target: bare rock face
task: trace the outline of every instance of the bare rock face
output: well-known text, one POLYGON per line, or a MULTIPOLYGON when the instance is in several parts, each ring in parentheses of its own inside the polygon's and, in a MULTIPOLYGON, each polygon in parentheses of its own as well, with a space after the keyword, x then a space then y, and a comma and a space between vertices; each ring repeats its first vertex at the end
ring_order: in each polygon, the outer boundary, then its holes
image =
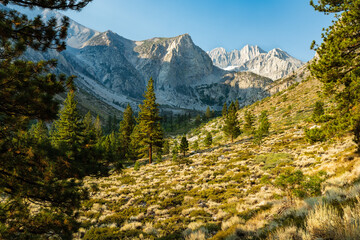
POLYGON ((268 96, 270 96, 269 92, 264 90, 269 88, 274 83, 271 79, 249 72, 233 72, 224 75, 222 80, 220 83, 216 83, 209 85, 202 85, 197 87, 197 90, 202 101, 207 102, 211 105, 220 105, 225 102, 229 103, 232 101, 238 100, 241 107, 251 104, 268 96))
POLYGON ((215 66, 217 66, 226 70, 235 71, 248 71, 276 80, 282 78, 300 68, 304 64, 299 59, 294 58, 284 51, 280 49, 274 49, 268 52, 263 50, 257 46, 252 46, 246 45, 243 49, 239 50, 234 50, 230 52, 226 52, 224 48, 217 48, 209 52, 208 53, 212 60, 215 66))
POLYGON ((139 42, 136 42, 136 46, 134 50, 138 55, 138 59, 134 63, 137 69, 142 73, 145 78, 154 77, 158 89, 172 88, 185 85, 193 85, 199 83, 214 72, 214 67, 210 58, 204 51, 194 44, 191 37, 187 34, 172 38, 155 38, 139 42))

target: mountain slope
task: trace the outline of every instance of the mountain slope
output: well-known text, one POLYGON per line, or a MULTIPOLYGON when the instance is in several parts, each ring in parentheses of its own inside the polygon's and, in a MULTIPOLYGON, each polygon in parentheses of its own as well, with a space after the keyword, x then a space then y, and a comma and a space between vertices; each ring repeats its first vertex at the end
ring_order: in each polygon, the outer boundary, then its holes
MULTIPOLYGON (((242 134, 232 144, 222 131, 223 119, 217 118, 187 134, 191 147, 197 140, 200 150, 191 149, 185 159, 179 157, 175 162, 170 155, 155 164, 148 165, 142 160, 140 170, 130 168, 119 174, 114 174, 109 177, 100 179, 88 178, 85 183, 89 186, 98 184, 99 190, 93 192, 92 199, 84 204, 84 209, 80 214, 83 228, 78 235, 89 239, 104 236, 121 239, 155 239, 271 239, 270 234, 282 234, 280 239, 290 239, 300 233, 309 234, 305 231, 304 223, 309 215, 317 209, 316 205, 331 204, 335 207, 355 204, 360 196, 358 181, 360 169, 360 156, 354 153, 356 147, 348 133, 328 141, 311 144, 306 141, 305 130, 315 125, 310 120, 315 101, 320 100, 319 93, 322 84, 311 78, 291 88, 243 109, 238 112, 239 119, 244 119, 244 113, 246 109, 258 116, 264 109, 268 112, 271 125, 270 133, 260 145, 254 144, 252 135, 242 134), (290 201, 286 192, 275 186, 265 182, 263 176, 274 179, 289 168, 300 170, 308 177, 325 170, 328 175, 326 180, 322 185, 322 195, 303 199, 299 198, 290 201), (213 146, 207 147, 202 143, 208 131, 213 135, 213 146)), ((326 112, 329 106, 329 99, 324 99, 326 112)), ((324 217, 325 223, 328 218, 325 212, 318 217, 324 217)), ((322 229, 326 224, 317 225, 317 229, 322 229)), ((313 239, 300 237, 296 239, 313 239)))

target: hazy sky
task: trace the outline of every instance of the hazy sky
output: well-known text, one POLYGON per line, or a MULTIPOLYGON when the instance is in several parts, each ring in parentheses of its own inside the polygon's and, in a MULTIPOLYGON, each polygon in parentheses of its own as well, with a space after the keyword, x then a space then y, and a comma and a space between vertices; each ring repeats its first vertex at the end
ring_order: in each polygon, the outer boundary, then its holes
POLYGON ((99 31, 111 30, 126 38, 133 40, 142 40, 157 37, 172 37, 186 33, 190 34, 195 44, 207 51, 217 47, 223 47, 228 50, 239 49, 247 44, 258 45, 266 51, 276 48, 281 48, 300 60, 309 61, 314 55, 314 51, 309 49, 312 40, 321 41, 321 29, 330 25, 332 17, 314 11, 309 4, 309 0, 95 0, 80 12, 66 12, 65 14, 81 24, 99 31))

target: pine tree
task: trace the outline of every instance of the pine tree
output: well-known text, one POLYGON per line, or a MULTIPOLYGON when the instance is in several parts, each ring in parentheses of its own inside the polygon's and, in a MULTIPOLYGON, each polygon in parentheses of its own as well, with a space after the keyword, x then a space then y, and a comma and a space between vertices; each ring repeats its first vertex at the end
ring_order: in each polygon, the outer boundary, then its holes
MULTIPOLYGON (((54 146, 66 154, 69 167, 67 170, 67 174, 73 174, 77 177, 82 177, 87 175, 105 171, 103 164, 99 161, 101 157, 96 148, 96 138, 94 130, 95 130, 91 120, 91 115, 88 114, 86 119, 88 126, 88 131, 77 108, 77 102, 75 99, 75 92, 70 91, 65 100, 63 109, 60 110, 58 120, 54 122, 55 130, 51 135, 51 139, 54 146)), ((63 172, 66 172, 65 168, 63 172)))
POLYGON ((121 169, 122 167, 121 158, 120 160, 119 153, 119 147, 118 138, 115 132, 111 132, 111 133, 107 135, 102 139, 101 143, 101 147, 103 150, 104 159, 108 162, 113 162, 115 165, 116 169, 121 169))
POLYGON ((88 112, 85 116, 83 120, 82 121, 84 125, 85 129, 84 130, 84 135, 86 143, 86 144, 90 144, 92 145, 96 144, 97 137, 96 134, 96 130, 93 122, 92 117, 90 112, 88 112))
POLYGON ((240 105, 238 99, 236 99, 235 104, 236 111, 239 111, 240 109, 240 105))
POLYGON ((38 143, 41 143, 49 141, 48 129, 47 128, 45 124, 42 120, 38 120, 36 124, 32 125, 32 126, 29 132, 38 143))
POLYGON ((325 95, 334 95, 337 103, 337 108, 334 115, 334 120, 332 123, 334 132, 329 135, 335 134, 340 130, 355 129, 356 120, 360 114, 360 53, 359 55, 360 47, 360 21, 359 0, 352 1, 338 0, 328 0, 326 1, 317 1, 316 5, 313 0, 310 3, 316 11, 322 12, 326 14, 335 13, 335 19, 332 26, 328 27, 322 35, 323 41, 320 46, 316 45, 315 40, 310 48, 315 49, 318 57, 312 61, 310 68, 311 74, 322 82, 325 95))
POLYGON ((259 126, 257 130, 255 131, 254 138, 255 144, 256 142, 259 146, 261 143, 263 138, 269 134, 270 124, 269 120, 268 119, 268 115, 266 111, 262 111, 260 116, 259 119, 259 126))
POLYGON ((148 150, 149 159, 149 163, 152 163, 152 154, 154 146, 162 147, 163 141, 163 132, 160 125, 159 106, 156 102, 156 98, 154 90, 154 82, 151 77, 147 86, 147 90, 145 91, 143 104, 139 106, 140 110, 138 119, 139 127, 139 133, 140 139, 138 139, 142 146, 146 147, 148 150))
POLYGON ((254 129, 255 117, 252 113, 247 110, 246 110, 244 114, 244 119, 245 121, 244 126, 244 130, 248 132, 253 133, 254 129))
POLYGON ((225 102, 222 109, 222 114, 223 118, 226 118, 228 111, 226 102, 225 102))
POLYGON ((196 125, 200 125, 201 122, 201 118, 199 114, 198 114, 195 119, 195 123, 196 125))
POLYGON ((232 102, 229 107, 228 113, 225 120, 225 125, 223 128, 223 130, 227 136, 230 136, 231 140, 232 143, 234 139, 234 138, 238 137, 241 133, 239 126, 239 122, 237 118, 237 114, 235 104, 232 102))
POLYGON ((140 132, 140 128, 139 124, 136 124, 131 135, 130 136, 131 142, 130 140, 131 157, 132 160, 136 160, 146 155, 147 147, 143 145, 144 144, 140 142, 141 137, 140 132))
POLYGON ((134 129, 135 125, 135 119, 133 115, 133 111, 130 105, 128 104, 126 109, 125 110, 123 115, 123 119, 120 123, 119 134, 119 138, 121 146, 122 158, 124 158, 128 160, 132 158, 131 145, 131 135, 134 129))
POLYGON ((178 142, 175 140, 174 139, 172 150, 172 160, 175 161, 177 160, 178 153, 179 149, 178 142))
POLYGON ((209 106, 208 105, 205 113, 205 116, 208 121, 212 116, 212 114, 209 106))
POLYGON ((95 132, 97 141, 99 141, 101 138, 103 134, 101 123, 99 115, 98 114, 94 123, 95 132))
MULTIPOLYGON (((28 48, 44 51, 51 48, 60 51, 65 49, 65 41, 70 20, 65 16, 60 22, 54 18, 46 22, 42 21, 40 16, 31 21, 25 16, 15 11, 7 12, 3 7, 0 11, 0 94, 1 98, 0 111, 0 195, 2 195, 0 221, 1 228, 0 239, 43 239, 53 236, 63 239, 71 239, 73 231, 77 230, 74 212, 80 205, 81 200, 86 196, 79 183, 66 180, 67 176, 63 171, 66 167, 63 155, 51 146, 49 141, 42 142, 45 136, 42 132, 46 129, 41 121, 49 121, 55 119, 60 106, 54 96, 65 91, 65 86, 72 88, 73 77, 67 78, 63 75, 56 76, 49 71, 57 65, 55 60, 36 62, 25 61, 22 55, 28 48), (38 123, 29 134, 25 134, 30 120, 38 120, 38 123), (30 213, 29 202, 38 206, 38 211, 30 213), (43 210, 42 206, 46 206, 47 210, 43 210)), ((29 8, 36 7, 65 10, 71 9, 80 10, 91 0, 74 1, 64 0, 45 1, 39 0, 26 1, 19 0, 2 0, 2 5, 13 4, 29 8)))
POLYGON ((179 149, 181 153, 182 151, 184 158, 186 153, 189 149, 189 144, 187 139, 185 135, 183 135, 179 148, 179 149))
POLYGON ((85 130, 85 126, 83 122, 80 114, 77 109, 77 103, 75 99, 74 100, 75 94, 72 90, 67 95, 64 105, 63 109, 59 113, 59 119, 55 123, 55 131, 52 136, 52 142, 58 147, 64 147, 64 151, 66 149, 68 158, 74 163, 79 156, 81 151, 85 146, 85 135, 84 137, 85 130))
POLYGON ((199 149, 199 144, 198 140, 195 140, 192 147, 195 151, 199 149))
POLYGON ((163 149, 163 154, 167 155, 168 154, 170 153, 170 144, 168 140, 164 140, 163 149))
POLYGON ((204 144, 207 148, 208 147, 212 145, 212 136, 210 132, 207 132, 206 136, 204 140, 204 144))
POLYGON ((267 111, 262 111, 260 116, 259 119, 259 125, 258 130, 261 134, 265 136, 269 134, 270 124, 268 117, 267 111))

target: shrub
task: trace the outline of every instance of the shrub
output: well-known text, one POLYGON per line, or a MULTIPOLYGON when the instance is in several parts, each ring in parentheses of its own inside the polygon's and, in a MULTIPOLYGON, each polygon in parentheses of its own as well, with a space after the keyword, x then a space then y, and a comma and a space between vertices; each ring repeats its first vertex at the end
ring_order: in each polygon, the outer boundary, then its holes
POLYGON ((326 135, 322 129, 320 128, 314 128, 312 129, 305 129, 305 136, 307 141, 311 144, 315 143, 316 142, 320 142, 325 141, 326 137, 326 135))
POLYGON ((320 101, 318 101, 315 103, 315 107, 312 115, 312 119, 314 122, 318 122, 319 121, 321 116, 324 115, 324 107, 323 109, 324 103, 320 101))
POLYGON ((306 220, 306 234, 305 239, 330 239, 334 240, 351 239, 360 239, 360 212, 359 210, 360 204, 358 201, 354 206, 350 207, 350 206, 343 207, 339 210, 327 204, 321 204, 316 206, 313 211, 310 212, 306 220))
POLYGON ((136 171, 140 170, 140 163, 137 161, 136 160, 134 167, 135 172, 136 171))
POLYGON ((292 203, 294 197, 302 198, 307 197, 316 196, 321 194, 321 184, 325 179, 325 173, 321 172, 313 176, 308 176, 303 174, 302 170, 293 170, 292 168, 288 168, 273 181, 273 185, 285 192, 287 196, 292 203))
POLYGON ((212 136, 210 132, 207 132, 206 136, 204 140, 204 144, 207 148, 208 147, 212 145, 212 136))

